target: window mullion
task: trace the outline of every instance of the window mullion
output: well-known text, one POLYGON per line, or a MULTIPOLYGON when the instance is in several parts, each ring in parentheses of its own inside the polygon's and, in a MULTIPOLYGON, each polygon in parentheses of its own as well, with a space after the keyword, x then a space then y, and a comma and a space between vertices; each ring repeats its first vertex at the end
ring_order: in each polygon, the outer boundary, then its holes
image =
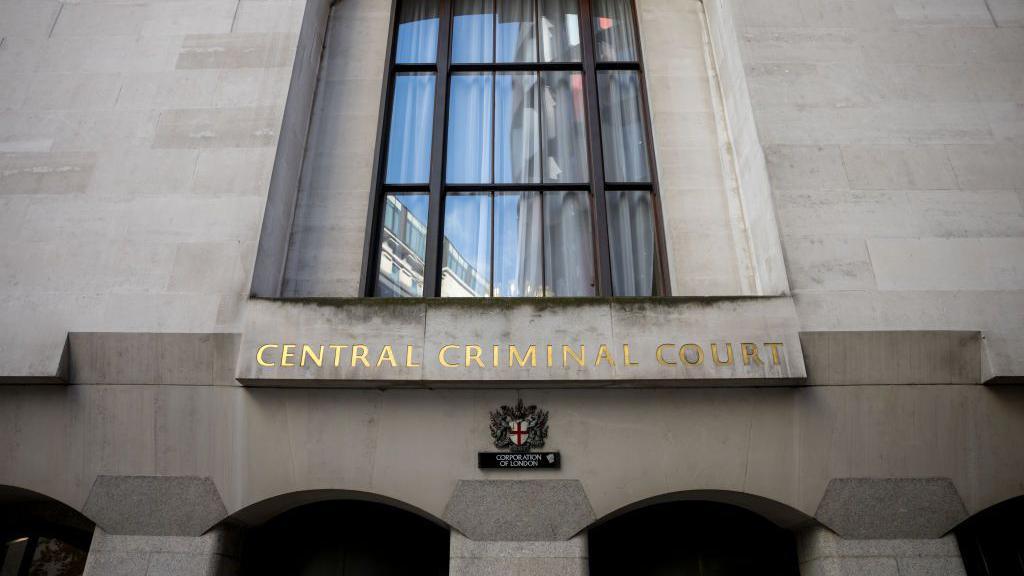
POLYGON ((443 173, 446 157, 444 145, 447 125, 446 119, 447 95, 449 80, 449 68, 451 12, 450 2, 441 1, 440 6, 438 36, 439 42, 436 60, 437 72, 435 79, 435 90, 429 192, 430 196, 429 200, 424 284, 423 294, 426 298, 440 296, 440 285, 441 237, 443 233, 443 173))
POLYGON ((582 39, 587 122, 592 189, 595 205, 592 230, 596 238, 596 251, 597 295, 602 296, 612 296, 611 269, 610 253, 607 229, 607 210, 604 189, 604 180, 603 159, 600 134, 600 122, 594 47, 593 25, 590 0, 580 0, 580 32, 582 39))

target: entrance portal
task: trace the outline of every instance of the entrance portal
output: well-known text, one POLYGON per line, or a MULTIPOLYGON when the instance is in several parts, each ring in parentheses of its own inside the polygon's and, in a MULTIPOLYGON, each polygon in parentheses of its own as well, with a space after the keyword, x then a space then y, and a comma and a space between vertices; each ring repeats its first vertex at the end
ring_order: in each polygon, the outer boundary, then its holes
POLYGON ((746 576, 753 574, 768 576, 798 576, 795 540, 792 534, 758 515, 738 507, 721 503, 688 501, 653 505, 623 514, 589 530, 590 576, 619 576, 625 574, 633 576, 746 576))
POLYGON ((430 576, 444 576, 448 574, 449 531, 419 516, 387 505, 357 501, 327 501, 302 506, 281 514, 252 532, 246 540, 243 556, 243 574, 254 576, 404 576, 411 574, 430 576))

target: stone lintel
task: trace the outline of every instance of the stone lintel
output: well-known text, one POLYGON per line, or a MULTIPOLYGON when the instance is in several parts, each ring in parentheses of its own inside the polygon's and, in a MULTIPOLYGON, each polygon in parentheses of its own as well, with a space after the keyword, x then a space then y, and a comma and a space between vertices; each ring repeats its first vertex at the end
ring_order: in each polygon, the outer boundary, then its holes
POLYGON ((476 576, 482 574, 515 574, 525 576, 586 576, 588 572, 588 555, 585 535, 579 535, 565 541, 518 542, 514 541, 472 541, 453 529, 450 538, 450 565, 449 574, 453 576, 476 576))
POLYGON ((594 512, 579 480, 459 480, 444 513, 444 521, 473 541, 533 542, 538 541, 567 541, 595 521, 594 512))
POLYGON ((82 512, 108 534, 150 536, 199 536, 226 517, 227 510, 213 481, 207 477, 185 476, 100 476, 95 480, 82 512))
POLYGON ((837 331, 833 332, 801 332, 800 336, 808 377, 808 385, 963 384, 981 384, 983 359, 981 332, 975 331, 837 331))
POLYGON ((240 336, 232 333, 110 333, 74 332, 69 334, 70 350, 70 382, 74 384, 108 384, 239 385, 234 379, 234 368, 237 358, 240 336))
POLYGON ((843 538, 859 540, 894 539, 934 539, 942 537, 967 517, 967 511, 952 481, 947 478, 841 478, 830 481, 815 514, 816 519, 843 538))

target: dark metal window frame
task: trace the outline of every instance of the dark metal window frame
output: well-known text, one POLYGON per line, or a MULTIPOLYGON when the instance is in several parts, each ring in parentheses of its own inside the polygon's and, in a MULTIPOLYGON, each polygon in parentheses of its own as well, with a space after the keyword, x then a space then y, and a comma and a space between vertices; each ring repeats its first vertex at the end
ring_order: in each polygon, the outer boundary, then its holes
MULTIPOLYGON (((381 94, 373 170, 374 178, 369 206, 359 294, 373 297, 377 280, 384 203, 389 193, 417 193, 429 196, 423 297, 440 296, 444 202, 447 193, 472 192, 489 193, 512 192, 539 192, 564 191, 587 191, 591 205, 591 227, 595 251, 596 297, 613 296, 611 258, 608 230, 606 193, 610 191, 641 190, 650 192, 652 199, 655 252, 654 273, 654 295, 669 296, 670 291, 664 227, 639 26, 635 0, 630 0, 634 23, 633 32, 638 60, 629 62, 596 62, 591 0, 579 0, 579 19, 582 53, 582 62, 542 62, 539 49, 541 29, 535 31, 538 48, 536 62, 454 64, 450 62, 452 15, 452 0, 439 0, 438 50, 435 63, 400 64, 395 62, 395 45, 397 37, 399 0, 392 0, 391 7, 386 69, 381 94), (444 181, 447 156, 448 91, 452 75, 461 72, 517 72, 580 71, 583 77, 589 169, 589 183, 479 184, 448 184, 444 181), (651 182, 606 182, 604 172, 597 73, 604 70, 631 70, 638 74, 651 182), (392 97, 398 73, 427 72, 434 74, 435 88, 430 161, 430 177, 428 184, 386 184, 386 172, 392 97)), ((534 15, 539 18, 539 0, 534 0, 534 15)), ((492 239, 491 245, 492 261, 494 248, 492 239)))

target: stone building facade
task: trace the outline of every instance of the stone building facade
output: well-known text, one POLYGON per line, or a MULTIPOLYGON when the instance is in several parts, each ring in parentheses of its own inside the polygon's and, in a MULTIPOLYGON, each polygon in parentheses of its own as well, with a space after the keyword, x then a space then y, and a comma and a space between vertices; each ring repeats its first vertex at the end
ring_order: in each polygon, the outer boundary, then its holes
MULTIPOLYGON (((651 559, 678 544, 688 552, 665 565, 750 574, 739 560, 769 558, 781 573, 807 575, 1020 575, 1024 521, 1024 171, 1024 2, 1011 0, 634 0, 644 112, 657 208, 658 290, 633 298, 603 292, 579 298, 375 298, 389 117, 400 10, 387 0, 0 0, 0 438, 0 575, 71 574, 106 576, 305 574, 409 573, 570 575, 655 572, 651 559), (478 452, 494 451, 490 413, 521 399, 549 413, 545 449, 561 454, 558 470, 479 469, 478 452)), ((472 291, 471 278, 441 266, 443 244, 426 271, 391 251, 397 286, 451 282, 472 291)), ((415 224, 437 228, 437 211, 415 224)))

